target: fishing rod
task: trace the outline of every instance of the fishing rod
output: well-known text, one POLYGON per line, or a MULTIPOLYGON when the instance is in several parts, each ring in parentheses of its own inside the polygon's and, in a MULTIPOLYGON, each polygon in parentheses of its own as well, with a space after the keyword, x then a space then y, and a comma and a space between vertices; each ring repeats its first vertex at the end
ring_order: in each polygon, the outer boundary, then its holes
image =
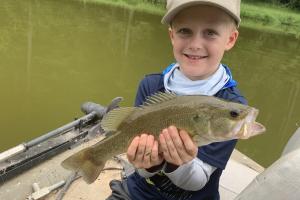
POLYGON ((99 119, 101 120, 106 113, 115 108, 118 107, 119 102, 122 101, 122 97, 115 97, 111 102, 109 106, 105 107, 99 104, 98 104, 91 102, 86 102, 81 105, 81 109, 86 115, 76 120, 58 128, 32 140, 26 143, 24 143, 20 144, 1 153, 0 154, 0 162, 4 161, 14 156, 23 152, 24 152, 30 148, 39 144, 51 138, 66 132, 76 127, 85 125, 86 124, 95 119, 99 119))

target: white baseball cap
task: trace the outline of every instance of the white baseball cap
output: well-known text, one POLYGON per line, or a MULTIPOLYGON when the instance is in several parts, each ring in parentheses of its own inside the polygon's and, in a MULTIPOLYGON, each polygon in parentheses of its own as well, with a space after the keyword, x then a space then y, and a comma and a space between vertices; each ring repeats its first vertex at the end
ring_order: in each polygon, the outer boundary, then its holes
POLYGON ((240 16, 240 6, 241 0, 167 0, 167 5, 166 7, 167 11, 161 21, 164 25, 165 24, 169 25, 174 17, 182 10, 185 8, 196 5, 208 5, 217 7, 223 10, 233 18, 238 27, 241 21, 240 16))

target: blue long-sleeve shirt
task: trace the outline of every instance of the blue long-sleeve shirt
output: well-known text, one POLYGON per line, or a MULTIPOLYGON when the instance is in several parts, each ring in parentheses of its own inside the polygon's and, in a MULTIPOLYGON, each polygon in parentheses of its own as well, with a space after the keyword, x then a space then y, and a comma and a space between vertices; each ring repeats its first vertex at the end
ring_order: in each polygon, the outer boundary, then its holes
MULTIPOLYGON (((202 200, 206 199, 215 200, 219 200, 219 194, 218 190, 219 186, 219 179, 234 148, 237 140, 232 140, 224 142, 214 143, 199 148, 197 158, 201 161, 215 168, 209 178, 205 186, 197 185, 191 190, 187 190, 181 185, 176 184, 176 178, 172 178, 172 174, 158 173, 148 178, 141 176, 137 172, 128 177, 128 187, 132 200, 146 200, 150 199, 165 200, 202 200)), ((165 91, 163 83, 163 74, 152 74, 146 76, 140 83, 137 94, 135 104, 137 106, 141 105, 145 101, 146 97, 151 95, 159 91, 163 92, 165 91)), ((245 104, 247 103, 245 99, 236 88, 236 82, 233 81, 234 84, 229 85, 220 90, 215 96, 221 98, 231 101, 245 104)), ((195 173, 200 176, 201 172, 195 173)), ((206 177, 206 174, 202 175, 206 177)))

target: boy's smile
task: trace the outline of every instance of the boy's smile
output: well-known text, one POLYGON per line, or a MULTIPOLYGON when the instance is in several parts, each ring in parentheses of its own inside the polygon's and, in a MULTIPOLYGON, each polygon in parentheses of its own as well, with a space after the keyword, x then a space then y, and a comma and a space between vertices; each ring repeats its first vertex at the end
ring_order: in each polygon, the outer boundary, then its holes
POLYGON ((186 76, 192 80, 198 80, 207 78, 217 70, 223 56, 224 52, 232 48, 238 36, 238 32, 235 27, 233 19, 223 11, 218 8, 210 6, 199 5, 185 9, 175 16, 170 27, 169 32, 173 48, 174 57, 179 64, 182 72, 186 76))

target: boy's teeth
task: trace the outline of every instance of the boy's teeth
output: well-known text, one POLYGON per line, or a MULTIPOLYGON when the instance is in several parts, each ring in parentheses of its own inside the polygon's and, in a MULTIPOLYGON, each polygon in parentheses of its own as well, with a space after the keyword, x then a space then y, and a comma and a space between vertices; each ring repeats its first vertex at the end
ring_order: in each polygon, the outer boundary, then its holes
POLYGON ((201 59, 203 57, 199 56, 187 55, 189 58, 194 59, 201 59))

